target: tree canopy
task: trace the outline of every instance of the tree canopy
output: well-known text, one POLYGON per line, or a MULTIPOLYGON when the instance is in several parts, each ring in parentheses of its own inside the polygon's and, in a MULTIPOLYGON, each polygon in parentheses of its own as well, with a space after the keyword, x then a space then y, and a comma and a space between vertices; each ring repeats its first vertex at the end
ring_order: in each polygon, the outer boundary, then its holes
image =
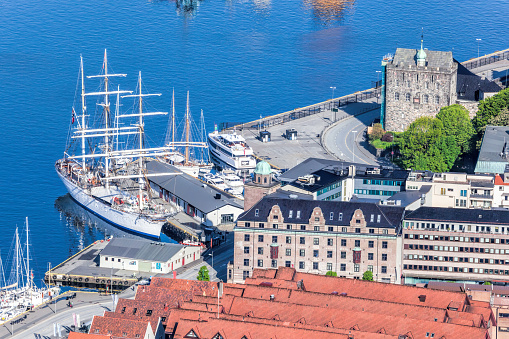
POLYGON ((337 273, 333 271, 328 271, 327 273, 326 271, 326 276, 328 276, 337 277, 337 273))
POLYGON ((210 281, 209 275, 209 271, 206 266, 202 266, 199 271, 198 273, 197 280, 202 281, 210 281))
POLYGON ((474 128, 470 119, 468 110, 462 106, 455 103, 454 105, 443 107, 435 117, 443 123, 443 129, 449 136, 453 136, 456 143, 460 148, 462 154, 467 153, 472 149, 472 138, 474 134, 474 128))
POLYGON ((368 271, 370 270, 363 272, 363 276, 362 280, 369 281, 373 281, 373 275, 372 271, 368 271))
MULTIPOLYGON (((447 172, 453 165, 462 150, 456 142, 455 136, 448 133, 444 130, 444 125, 440 119, 428 117, 422 117, 414 121, 404 133, 399 145, 401 156, 401 162, 404 168, 410 168, 418 170, 430 170, 436 172, 447 172)), ((449 116, 444 113, 444 116, 449 116)))
POLYGON ((509 88, 506 88, 495 95, 491 97, 481 100, 478 106, 478 111, 473 119, 473 125, 477 133, 481 132, 482 128, 489 124, 490 119, 499 115, 503 108, 509 108, 509 88))

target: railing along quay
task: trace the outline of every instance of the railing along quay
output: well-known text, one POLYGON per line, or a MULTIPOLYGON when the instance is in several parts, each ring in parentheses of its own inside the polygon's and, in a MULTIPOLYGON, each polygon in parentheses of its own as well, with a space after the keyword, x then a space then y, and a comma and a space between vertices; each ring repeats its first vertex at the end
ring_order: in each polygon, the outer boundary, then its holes
POLYGON ((299 119, 328 110, 338 109, 350 103, 355 103, 364 101, 368 99, 375 98, 380 95, 380 87, 376 88, 373 88, 336 98, 301 108, 296 109, 275 115, 259 119, 245 123, 221 123, 220 130, 243 129, 262 129, 299 119))
POLYGON ((476 58, 471 59, 461 63, 464 67, 470 70, 490 64, 496 62, 506 59, 509 59, 509 49, 504 49, 506 50, 499 51, 483 56, 476 58))

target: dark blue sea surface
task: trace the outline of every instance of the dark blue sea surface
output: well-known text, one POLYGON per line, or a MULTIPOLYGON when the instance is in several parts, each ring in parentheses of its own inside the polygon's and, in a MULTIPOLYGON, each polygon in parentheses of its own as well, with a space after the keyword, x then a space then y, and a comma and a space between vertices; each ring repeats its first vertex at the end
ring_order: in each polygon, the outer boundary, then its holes
MULTIPOLYGON (((452 50, 456 59, 462 61, 478 55, 477 38, 483 39, 479 45, 481 55, 509 47, 509 27, 506 23, 509 4, 508 0, 466 1, 324 0, 275 1, 269 0, 206 0, 202 1, 90 0, 65 1, 61 0, 1 0, 0 5, 0 157, 0 247, 2 257, 6 260, 15 226, 23 226, 25 216, 29 216, 34 256, 35 278, 39 283, 49 261, 55 265, 96 239, 117 232, 86 217, 84 222, 71 216, 76 207, 68 197, 56 200, 67 192, 54 171, 54 163, 64 152, 73 103, 79 109, 79 97, 75 97, 80 53, 83 57, 87 75, 101 72, 103 49, 108 48, 110 71, 129 74, 121 83, 123 89, 135 89, 137 73, 141 70, 146 90, 164 94, 148 101, 153 109, 169 111, 171 107, 171 90, 175 89, 177 114, 184 115, 186 91, 190 91, 191 109, 196 119, 203 108, 208 129, 221 122, 245 122, 328 99, 332 94, 330 86, 336 87, 335 97, 371 87, 376 79, 382 57, 399 47, 418 48, 422 28, 426 48, 440 50, 452 50)), ((146 124, 152 145, 161 145, 168 119, 158 117, 146 124)), ((97 82, 88 79, 87 88, 97 89, 97 82)))

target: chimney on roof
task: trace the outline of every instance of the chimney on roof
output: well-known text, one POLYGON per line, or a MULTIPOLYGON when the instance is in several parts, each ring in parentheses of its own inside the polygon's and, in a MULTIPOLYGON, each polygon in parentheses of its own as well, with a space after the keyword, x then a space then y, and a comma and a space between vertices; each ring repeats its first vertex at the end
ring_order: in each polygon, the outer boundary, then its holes
POLYGON ((274 294, 271 294, 270 297, 270 301, 274 301, 275 297, 274 294))
POLYGON ((300 290, 304 290, 305 292, 305 289, 303 279, 302 279, 298 281, 297 284, 297 289, 300 290))
POLYGON ((419 297, 418 297, 420 302, 425 302, 426 298, 426 295, 419 295, 419 297))

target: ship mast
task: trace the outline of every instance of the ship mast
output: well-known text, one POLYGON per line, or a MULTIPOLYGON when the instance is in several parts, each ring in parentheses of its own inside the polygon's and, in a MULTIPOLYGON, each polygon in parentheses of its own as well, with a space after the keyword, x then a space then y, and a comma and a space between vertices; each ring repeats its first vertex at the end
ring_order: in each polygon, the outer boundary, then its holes
MULTIPOLYGON (((81 78, 82 94, 81 92, 82 102, 82 108, 81 106, 82 112, 82 121, 81 128, 85 130, 85 114, 86 110, 85 99, 85 91, 84 78, 83 59, 81 53, 80 56, 80 60, 81 78)), ((82 138, 82 155, 85 155, 86 150, 86 146, 84 134, 83 134, 81 140, 82 138)), ((85 157, 82 160, 82 165, 83 171, 85 171, 86 161, 85 157)))
POLYGON ((19 258, 20 253, 19 244, 19 239, 18 230, 17 226, 15 231, 16 245, 16 286, 19 287, 19 269, 20 271, 19 265, 20 267, 19 258))
POLYGON ((30 258, 29 247, 29 238, 28 221, 28 217, 26 217, 26 249, 27 253, 26 262, 27 283, 28 287, 31 288, 30 270, 30 266, 29 262, 30 258))
MULTIPOLYGON (((104 57, 104 72, 105 76, 104 81, 104 89, 106 93, 105 96, 104 108, 105 120, 105 129, 109 129, 109 117, 110 107, 108 89, 108 73, 107 52, 105 48, 104 57)), ((109 177, 109 159, 108 155, 109 151, 109 138, 107 132, 104 137, 105 149, 105 155, 106 153, 105 162, 105 178, 109 177)), ((105 187, 109 189, 109 181, 106 178, 105 187)))
POLYGON ((187 166, 189 159, 189 115, 189 90, 187 93, 186 118, 186 137, 185 156, 185 163, 187 166))
POLYGON ((172 151, 176 148, 174 146, 175 140, 175 107, 174 94, 174 90, 173 88, 172 97, 172 149, 171 147, 172 151))

